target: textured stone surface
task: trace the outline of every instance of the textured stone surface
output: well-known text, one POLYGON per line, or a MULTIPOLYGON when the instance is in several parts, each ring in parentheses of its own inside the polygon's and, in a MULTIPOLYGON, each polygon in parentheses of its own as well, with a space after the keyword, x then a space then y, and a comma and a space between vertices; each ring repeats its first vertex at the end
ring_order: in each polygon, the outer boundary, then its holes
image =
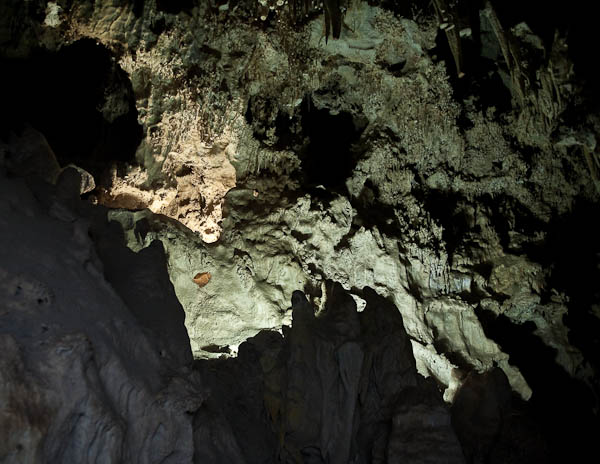
MULTIPOLYGON (((3 438, 0 448, 0 459, 4 462, 93 462, 104 461, 187 462, 193 457, 193 437, 191 413, 197 409, 204 395, 197 380, 187 367, 192 359, 183 325, 183 311, 173 294, 159 251, 149 249, 143 254, 150 260, 131 256, 129 263, 115 252, 132 253, 105 229, 102 234, 105 245, 97 251, 88 234, 92 218, 75 210, 79 200, 69 206, 42 184, 35 194, 20 180, 0 179, 1 239, 3 245, 0 257, 1 289, 0 336, 2 349, 0 430, 3 438), (126 264, 116 272, 124 272, 112 286, 105 278, 117 277, 111 263, 126 264)), ((95 231, 105 228, 99 216, 95 231)), ((74 195, 80 194, 75 184, 74 195)))
POLYGON ((0 178, 2 234, 0 314, 1 379, 0 402, 1 459, 5 462, 86 462, 109 461, 180 462, 375 462, 386 453, 405 460, 407 438, 416 434, 428 457, 411 452, 411 462, 464 462, 450 422, 449 409, 442 401, 439 389, 419 376, 398 308, 367 287, 360 293, 367 306, 358 314, 353 297, 338 284, 329 286, 327 302, 318 317, 302 291, 292 293, 292 326, 283 333, 264 331, 242 344, 237 358, 195 362, 194 368, 183 321, 183 313, 168 279, 162 245, 157 241, 136 253, 126 247, 119 222, 107 222, 107 209, 78 200, 79 184, 70 185, 72 191, 36 182, 0 178), (442 444, 434 451, 431 443, 442 444))
POLYGON ((201 371, 223 402, 225 415, 232 425, 242 452, 247 456, 263 456, 266 463, 274 449, 279 462, 445 462, 460 463, 464 461, 461 449, 451 425, 449 412, 436 385, 418 375, 408 338, 404 330, 401 317, 395 306, 366 287, 361 294, 367 303, 363 312, 357 314, 354 299, 337 283, 330 289, 326 307, 318 316, 302 292, 296 291, 292 297, 293 324, 282 336, 275 332, 263 332, 242 344, 237 358, 199 363, 201 371), (264 403, 272 429, 268 428, 264 416, 255 408, 256 403, 264 403))
MULTIPOLYGON (((597 407, 600 342, 599 245, 590 219, 598 215, 599 174, 597 96, 584 47, 589 14, 579 8, 548 7, 549 21, 540 24, 540 6, 464 1, 450 7, 451 22, 415 2, 349 1, 338 41, 325 38, 327 18, 315 7, 309 15, 289 25, 278 12, 261 21, 261 4, 254 1, 204 2, 120 1, 40 2, 4 1, 0 7, 0 50, 9 84, 1 87, 7 107, 0 125, 0 165, 9 176, 40 177, 57 184, 57 196, 67 199, 93 185, 84 173, 62 168, 71 163, 92 174, 97 188, 87 196, 90 200, 135 211, 112 210, 110 218, 120 223, 96 229, 97 238, 123 236, 129 248, 114 253, 122 262, 166 260, 169 275, 129 309, 136 314, 153 308, 145 323, 164 337, 181 336, 183 313, 165 302, 173 297, 168 280, 181 304, 194 358, 234 356, 240 343, 264 329, 279 330, 293 319, 287 303, 294 290, 302 289, 320 313, 326 306, 328 281, 340 282, 358 301, 367 285, 396 305, 402 316, 418 371, 442 385, 450 402, 466 379, 499 366, 514 391, 529 402, 556 449, 563 433, 575 444, 589 439, 585 427, 573 427, 579 416, 591 421, 597 407), (462 43, 464 77, 458 80, 452 64, 462 43), (201 288, 191 280, 200 272, 211 272, 211 280, 201 288), (163 304, 179 315, 177 319, 154 317, 163 304), (547 414, 549 403, 563 397, 558 414, 547 414), (447 32, 460 29, 458 44, 447 32), (576 18, 568 36, 562 27, 576 18)), ((219 401, 212 401, 198 415, 215 421, 214 430, 194 419, 195 436, 219 443, 196 458, 242 460, 243 446, 232 441, 234 421, 219 416, 219 401)), ((392 433, 400 435, 417 410, 437 414, 439 404, 429 402, 399 410, 392 433)), ((5 340, 16 384, 25 384, 27 362, 14 355, 14 342, 5 340)), ((106 278, 118 287, 128 272, 110 265, 111 246, 105 244, 106 278)), ((76 223, 78 216, 58 202, 47 209, 56 220, 76 223)), ((390 446, 389 453, 407 459, 405 446, 390 446)), ((301 434, 291 448, 316 440, 301 434)), ((177 362, 190 357, 178 348, 177 362)), ((43 402, 33 392, 32 407, 43 402)))
MULTIPOLYGON (((186 322, 196 356, 202 356, 202 347, 233 347, 262 328, 275 328, 290 318, 279 310, 295 288, 307 285, 315 299, 324 280, 341 281, 347 288, 369 286, 394 300, 403 315, 421 370, 450 386, 455 368, 485 370, 498 363, 524 398, 531 394, 526 381, 497 344, 487 338, 478 310, 506 316, 519 325, 533 320, 543 341, 558 350, 557 361, 572 374, 585 378, 589 370, 558 319, 568 312, 568 296, 552 286, 551 275, 529 250, 546 246, 548 224, 569 211, 578 198, 597 199, 585 159, 574 147, 595 149, 594 133, 564 124, 557 132, 548 132, 577 85, 558 39, 552 53, 553 67, 567 70, 555 76, 561 105, 545 107, 534 102, 557 97, 547 94, 545 71, 540 68, 540 91, 532 96, 532 107, 506 109, 506 102, 474 93, 455 100, 444 63, 432 60, 437 28, 425 12, 412 18, 354 1, 346 13, 340 40, 322 40, 323 18, 320 14, 293 28, 269 19, 262 27, 249 20, 258 5, 244 1, 223 10, 208 3, 167 8, 149 1, 142 6, 125 2, 82 2, 67 8, 46 7, 52 25, 23 21, 25 33, 3 47, 13 55, 24 56, 37 44, 33 30, 47 49, 89 37, 108 47, 130 79, 138 117, 145 136, 136 153, 137 165, 120 166, 98 181, 97 199, 106 205, 136 209, 149 208, 178 220, 212 243, 225 232, 217 246, 206 253, 188 233, 176 232, 177 239, 160 238, 167 249, 171 279, 188 316, 186 322), (212 271, 215 278, 201 290, 190 285, 190 275, 212 271), (227 196, 225 223, 221 223, 224 194, 237 182, 241 188, 227 196), (215 306, 215 296, 227 300, 215 306), (351 144, 342 141, 350 134, 351 144)), ((109 121, 125 111, 123 89, 109 90, 99 109, 109 121)), ((545 45, 521 24, 513 33, 533 60, 545 45)), ((482 12, 482 33, 500 61, 501 51, 482 12)), ((28 19, 28 9, 10 4, 19 14, 28 19)))

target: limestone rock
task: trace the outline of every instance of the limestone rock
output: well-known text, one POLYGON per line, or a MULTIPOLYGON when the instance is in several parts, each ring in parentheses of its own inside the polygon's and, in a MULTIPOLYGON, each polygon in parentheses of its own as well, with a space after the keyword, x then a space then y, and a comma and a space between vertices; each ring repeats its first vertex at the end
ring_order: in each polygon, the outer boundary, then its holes
MULTIPOLYGON (((28 177, 29 187, 15 181, 3 201, 3 225, 11 226, 10 262, 37 260, 43 270, 52 248, 65 250, 65 269, 83 268, 110 293, 109 303, 126 328, 99 327, 93 316, 48 340, 48 347, 69 346, 75 354, 47 361, 60 372, 95 380, 76 384, 76 409, 91 411, 115 434, 103 435, 110 458, 120 439, 132 444, 118 449, 141 449, 113 413, 121 404, 109 388, 107 404, 100 394, 115 368, 125 380, 145 356, 152 358, 150 372, 206 358, 220 372, 206 373, 214 393, 185 424, 186 454, 192 433, 197 461, 243 462, 247 454, 268 462, 276 448, 297 461, 299 448, 315 460, 324 453, 334 462, 355 453, 333 438, 350 436, 339 421, 353 417, 346 403, 357 387, 347 379, 369 366, 387 398, 402 394, 411 400, 382 405, 370 384, 358 386, 363 398, 387 419, 384 426, 364 407, 365 425, 357 436, 373 458, 429 459, 410 455, 404 435, 418 429, 420 448, 435 434, 447 456, 456 457, 443 406, 409 388, 426 389, 412 367, 441 385, 446 402, 465 394, 483 374, 484 403, 514 408, 518 417, 466 412, 467 429, 483 426, 482 450, 459 435, 470 460, 516 461, 507 444, 522 432, 538 450, 528 417, 543 424, 553 455, 563 457, 561 434, 574 450, 583 450, 597 428, 599 353, 598 241, 590 220, 599 214, 596 75, 582 46, 593 38, 593 16, 583 8, 548 7, 549 19, 540 25, 538 7, 505 9, 497 2, 456 2, 444 13, 410 2, 371 1, 325 2, 344 6, 338 39, 328 40, 331 18, 321 13, 317 1, 294 1, 312 13, 292 23, 263 9, 281 2, 231 1, 140 1, 21 2, 10 0, 0 4, 0 56, 9 84, 1 88, 7 105, 0 131, 0 175, 28 177), (391 310, 374 311, 366 286, 394 304, 406 332, 372 328, 371 313, 397 327, 391 310), (530 402, 526 415, 515 400, 505 401, 506 382, 483 372, 500 367, 511 389, 530 402), (34 179, 56 182, 60 169, 53 152, 64 165, 72 162, 92 173, 95 182, 67 167, 58 178, 56 189, 34 179), (350 292, 328 317, 332 280, 350 292), (332 421, 308 410, 300 389, 316 402, 323 401, 332 421), (92 215, 77 199, 81 194, 114 210, 92 215), (51 122, 42 129, 31 122, 43 101, 51 122), (61 113, 56 109, 73 94, 89 103, 61 113), (134 347, 105 347, 104 340, 122 340, 129 331, 134 347), (242 376, 253 388, 251 402, 233 383, 242 376), (338 389, 321 393, 303 374, 338 389), (273 424, 291 434, 287 441, 269 433, 273 424), (198 273, 210 273, 211 280, 201 287, 192 282, 198 273), (291 352, 307 366, 282 366, 291 352), (356 317, 350 300, 367 302, 362 314, 356 317), (237 402, 248 407, 247 421, 236 416, 237 402), (59 152, 80 136, 69 156, 59 152), (578 417, 588 418, 594 425, 577 427, 578 417), (459 80, 452 70, 453 59, 461 66, 459 80), (47 235, 62 238, 43 248, 47 235), (315 420, 324 436, 306 427, 315 420), (83 81, 96 85, 72 92, 83 81), (122 358, 134 360, 118 371, 122 358), (270 419, 260 405, 265 397, 270 419)), ((8 395, 25 390, 27 408, 51 408, 65 401, 63 390, 52 400, 43 385, 39 349, 30 358, 22 353, 23 334, 13 328, 5 333, 8 395)), ((72 288, 36 277, 14 285, 27 288, 26 307, 50 304, 75 310, 61 300, 72 288)), ((35 424, 16 418, 37 444, 56 420, 35 424)), ((60 457, 55 449, 34 447, 23 455, 60 457)), ((173 449, 169 427, 156 431, 157 441, 173 449)), ((101 298, 104 293, 88 282, 80 288, 101 298)), ((72 272, 66 281, 77 283, 88 274, 72 272)), ((156 405, 143 385, 137 397, 156 405)), ((17 450, 17 434, 4 441, 17 450)), ((49 392, 61 387, 53 376, 49 392)))
POLYGON ((282 336, 275 332, 262 332, 241 345, 238 358, 202 362, 198 365, 216 393, 214 400, 225 401, 225 414, 237 438, 236 444, 245 455, 262 456, 265 463, 275 458, 279 462, 441 462, 464 463, 461 449, 450 424, 450 414, 435 383, 418 376, 410 344, 402 323, 402 318, 394 305, 371 289, 365 288, 362 294, 368 305, 358 314, 353 298, 338 283, 329 288, 326 308, 318 314, 302 292, 294 291, 292 298, 293 325, 282 336), (255 408, 257 403, 265 405, 271 429, 260 411, 255 408), (233 377, 242 381, 233 384, 233 377))
MULTIPOLYGON (((20 180, 1 178, 0 182, 1 240, 4 245, 0 253, 1 295, 0 330, 2 375, 0 427, 3 436, 0 458, 3 462, 71 462, 141 460, 175 462, 190 461, 193 455, 193 435, 191 415, 202 402, 203 392, 198 380, 187 371, 191 357, 182 320, 168 318, 175 330, 171 331, 158 321, 169 299, 177 312, 184 313, 168 291, 170 283, 163 281, 162 302, 154 299, 148 289, 156 288, 161 270, 160 253, 145 264, 131 256, 128 272, 120 277, 114 288, 103 277, 113 273, 108 260, 99 258, 87 233, 86 221, 73 221, 49 216, 47 206, 39 202, 20 180), (152 300, 159 304, 152 315, 152 300)), ((81 213, 66 206, 76 218, 81 213)), ((118 249, 118 241, 112 241, 112 250, 118 249)))
POLYGON ((456 395, 452 408, 452 421, 468 462, 549 462, 548 448, 538 428, 525 411, 519 411, 512 403, 510 387, 504 374, 498 369, 482 374, 471 374, 456 395))
POLYGON ((59 174, 60 168, 55 155, 43 134, 28 126, 19 134, 12 133, 5 142, 0 141, 0 161, 3 167, 7 170, 9 174, 15 174, 23 176, 37 176, 51 183, 54 182, 59 174))

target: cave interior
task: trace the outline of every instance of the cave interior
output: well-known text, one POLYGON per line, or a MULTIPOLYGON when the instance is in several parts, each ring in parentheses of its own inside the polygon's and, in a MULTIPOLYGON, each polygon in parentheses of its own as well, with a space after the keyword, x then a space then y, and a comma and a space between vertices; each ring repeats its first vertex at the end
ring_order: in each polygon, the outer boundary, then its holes
POLYGON ((600 245, 595 222, 600 213, 600 92, 590 47, 596 43, 591 1, 409 0, 170 0, 5 1, 0 6, 0 435, 0 463, 126 462, 197 463, 557 463, 583 461, 600 455, 600 245))

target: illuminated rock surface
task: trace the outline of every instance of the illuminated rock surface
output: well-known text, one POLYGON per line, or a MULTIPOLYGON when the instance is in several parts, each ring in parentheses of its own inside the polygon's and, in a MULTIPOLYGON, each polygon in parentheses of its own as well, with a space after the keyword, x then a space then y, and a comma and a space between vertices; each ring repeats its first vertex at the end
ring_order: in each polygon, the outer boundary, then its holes
POLYGON ((546 4, 548 21, 540 21, 541 1, 514 7, 513 2, 433 1, 430 9, 411 1, 327 1, 323 15, 317 1, 292 1, 308 15, 290 15, 286 4, 245 0, 10 2, 0 4, 0 55, 2 62, 0 153, 2 220, 2 383, 0 429, 6 445, 0 457, 11 462, 83 462, 94 459, 187 462, 441 462, 524 462, 569 461, 590 451, 597 428, 600 360, 600 247, 593 221, 599 214, 598 91, 585 49, 594 29, 585 11, 546 4), (334 36, 338 4, 344 20, 338 40, 334 36), (292 306, 288 303, 297 289, 309 299, 292 306))

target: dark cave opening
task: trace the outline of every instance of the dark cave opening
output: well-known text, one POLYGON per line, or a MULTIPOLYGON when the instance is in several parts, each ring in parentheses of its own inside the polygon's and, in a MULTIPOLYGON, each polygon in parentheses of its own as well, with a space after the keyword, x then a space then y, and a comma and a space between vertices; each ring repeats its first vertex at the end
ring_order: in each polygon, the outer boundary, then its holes
POLYGON ((126 73, 120 68, 110 50, 90 39, 84 39, 64 47, 57 52, 37 51, 28 58, 20 60, 6 60, 2 63, 5 83, 0 91, 4 104, 0 137, 4 139, 11 133, 19 134, 24 128, 30 126, 44 135, 61 165, 74 163, 97 175, 103 171, 111 161, 133 161, 136 150, 143 136, 142 127, 138 124, 137 113, 131 83, 126 73))
POLYGON ((352 147, 359 139, 363 129, 360 123, 356 123, 351 113, 341 111, 341 112, 334 114, 327 108, 316 108, 309 98, 305 98, 301 106, 302 124, 303 135, 308 138, 308 142, 301 151, 300 155, 304 177, 303 182, 304 186, 313 187, 321 185, 328 189, 342 192, 346 192, 345 182, 351 174, 356 162, 352 147))

